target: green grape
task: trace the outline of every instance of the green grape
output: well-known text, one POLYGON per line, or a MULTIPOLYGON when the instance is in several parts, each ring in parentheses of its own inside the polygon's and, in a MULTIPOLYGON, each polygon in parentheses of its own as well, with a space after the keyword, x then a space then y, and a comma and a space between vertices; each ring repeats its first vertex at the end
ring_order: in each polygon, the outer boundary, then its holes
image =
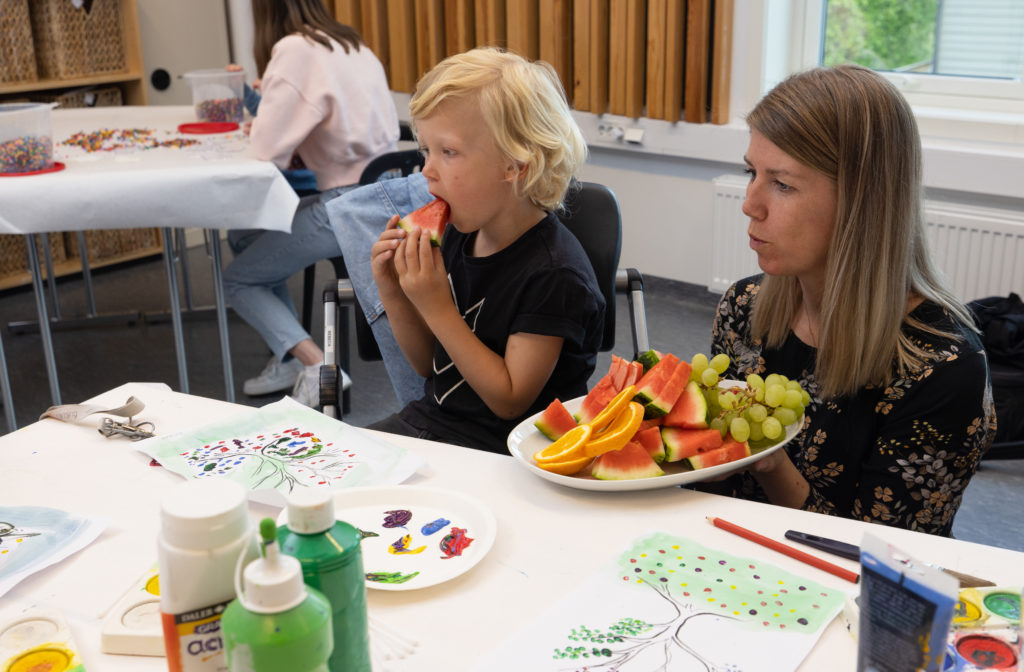
POLYGON ((800 392, 792 389, 787 389, 783 397, 783 400, 781 405, 787 408, 795 410, 799 407, 802 407, 802 398, 800 392))
POLYGON ((788 380, 785 385, 787 390, 794 390, 800 392, 802 388, 798 380, 788 380))
POLYGON ((759 402, 763 402, 765 397, 766 389, 763 385, 760 387, 754 388, 754 397, 755 401, 759 402))
POLYGON ((762 422, 749 422, 750 428, 750 434, 749 439, 752 441, 759 441, 765 438, 762 426, 762 422))
POLYGON ((731 362, 728 356, 723 353, 719 353, 710 360, 709 365, 719 374, 723 374, 730 366, 731 362))
POLYGON ((727 426, 725 420, 720 417, 715 417, 710 421, 709 426, 710 428, 718 430, 724 438, 727 426))
POLYGON ((776 384, 779 384, 785 386, 787 379, 780 374, 772 373, 765 377, 764 381, 765 381, 766 388, 776 384))
POLYGON ((770 439, 777 439, 783 434, 783 428, 781 423, 776 417, 767 417, 760 426, 765 438, 770 439))
POLYGON ((786 391, 783 385, 776 383, 771 383, 766 389, 764 399, 764 403, 769 406, 776 407, 782 404, 786 391))
POLYGON ((793 423, 797 420, 797 415, 793 410, 785 407, 778 407, 773 411, 772 416, 778 420, 783 425, 789 425, 793 423))
POLYGON ((705 386, 710 387, 717 386, 719 379, 718 373, 714 368, 706 367, 701 374, 701 381, 705 386))
POLYGON ((746 378, 747 385, 753 389, 765 389, 765 381, 760 375, 756 374, 749 374, 746 378))
POLYGON ((810 394, 805 390, 801 390, 801 397, 802 405, 805 407, 809 405, 811 400, 810 394))
POLYGON ((743 417, 736 417, 731 422, 729 427, 732 438, 739 442, 745 442, 751 436, 750 425, 743 417))
POLYGON ((735 397, 731 393, 725 392, 720 392, 718 395, 718 404, 722 409, 729 410, 735 408, 735 397))
POLYGON ((696 353, 691 360, 692 371, 696 373, 698 376, 707 368, 709 364, 707 356, 702 353, 696 353))
POLYGON ((763 422, 768 415, 767 410, 763 405, 755 403, 748 410, 749 418, 755 422, 763 422))

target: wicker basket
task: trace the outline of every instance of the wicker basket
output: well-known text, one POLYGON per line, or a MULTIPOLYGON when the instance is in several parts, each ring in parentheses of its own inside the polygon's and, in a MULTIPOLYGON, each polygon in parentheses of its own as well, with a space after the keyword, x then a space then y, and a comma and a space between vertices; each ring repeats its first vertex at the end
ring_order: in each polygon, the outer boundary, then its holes
POLYGON ((29 10, 29 0, 0 0, 0 83, 35 81, 37 77, 37 70, 29 10))
POLYGON ((77 7, 69 0, 31 0, 31 20, 40 78, 64 79, 104 73, 127 71, 119 0, 93 0, 89 11, 77 7))
POLYGON ((34 94, 29 97, 35 102, 57 103, 60 108, 109 107, 122 105, 122 94, 119 87, 83 87, 55 94, 34 94))
MULTIPOLYGON (((25 241, 25 236, 21 234, 0 234, 0 278, 27 272, 28 268, 25 241)), ((60 234, 49 234, 48 238, 52 259, 54 263, 65 261, 67 257, 64 236, 60 234)), ((37 244, 40 260, 40 267, 45 273, 45 263, 41 246, 37 244)))
MULTIPOLYGON (((128 257, 137 252, 158 250, 162 244, 159 229, 153 228, 139 229, 94 230, 84 232, 87 244, 90 263, 113 257, 128 257)), ((68 257, 80 257, 77 233, 64 233, 65 239, 64 244, 68 251, 68 257)))

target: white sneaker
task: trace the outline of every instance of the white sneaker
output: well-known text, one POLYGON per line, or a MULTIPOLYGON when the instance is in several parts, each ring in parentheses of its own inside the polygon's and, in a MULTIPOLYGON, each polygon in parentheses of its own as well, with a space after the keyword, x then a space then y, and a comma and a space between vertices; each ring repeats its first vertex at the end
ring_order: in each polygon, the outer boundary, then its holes
MULTIPOLYGON (((320 406, 320 375, 321 365, 317 364, 305 367, 298 377, 293 388, 291 395, 293 399, 309 407, 315 408, 320 406)), ((341 369, 343 390, 351 386, 351 380, 347 373, 341 369)))
POLYGON ((287 389, 294 386, 299 375, 304 368, 302 362, 296 358, 283 362, 272 356, 262 372, 256 377, 246 380, 243 386, 243 390, 246 395, 255 396, 268 394, 287 389))

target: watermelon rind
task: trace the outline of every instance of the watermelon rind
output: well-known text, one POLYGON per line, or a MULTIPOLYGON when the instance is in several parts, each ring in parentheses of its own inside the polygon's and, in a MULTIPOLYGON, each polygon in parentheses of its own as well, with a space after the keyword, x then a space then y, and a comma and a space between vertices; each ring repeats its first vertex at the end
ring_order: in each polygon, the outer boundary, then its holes
POLYGON ((656 477, 665 474, 662 470, 648 453, 646 449, 634 440, 626 444, 622 449, 605 453, 596 458, 591 468, 591 475, 595 478, 601 480, 629 480, 656 477))
POLYGON ((703 453, 720 448, 723 444, 722 434, 716 429, 688 429, 676 427, 662 427, 661 436, 665 448, 666 462, 676 462, 703 453))
POLYGON ((720 448, 688 458, 687 461, 690 467, 695 470, 725 464, 751 455, 751 450, 749 445, 745 442, 737 442, 730 439, 725 442, 720 448))
POLYGON ((645 406, 658 398, 679 363, 679 359, 672 354, 665 354, 651 369, 646 372, 636 385, 636 393, 633 400, 645 406))
POLYGON ((436 199, 406 215, 399 220, 398 225, 407 232, 411 232, 415 228, 419 227, 423 231, 429 233, 431 245, 439 248, 450 216, 450 207, 443 199, 435 198, 436 199))
POLYGON ((657 363, 661 359, 661 355, 655 350, 651 349, 639 355, 636 359, 643 367, 645 373, 657 363))

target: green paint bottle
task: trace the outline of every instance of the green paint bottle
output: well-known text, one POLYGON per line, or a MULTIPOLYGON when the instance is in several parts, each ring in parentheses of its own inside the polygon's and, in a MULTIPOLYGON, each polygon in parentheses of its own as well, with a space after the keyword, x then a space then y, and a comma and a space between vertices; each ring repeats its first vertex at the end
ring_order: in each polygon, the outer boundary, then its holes
POLYGON ((358 530, 350 524, 336 520, 332 494, 326 489, 303 488, 288 497, 286 510, 287 524, 278 528, 278 539, 282 552, 298 559, 301 565, 303 578, 307 585, 322 592, 331 604, 333 623, 334 650, 329 662, 330 672, 371 672, 369 648, 365 580, 360 543, 361 536, 358 530))
MULTIPOLYGON (((303 584, 301 565, 295 558, 279 553, 274 520, 267 518, 261 521, 262 556, 245 566, 242 590, 237 571, 235 576, 237 597, 225 610, 221 622, 228 668, 232 672, 328 672, 328 662, 333 646, 330 603, 320 592, 303 584)), ((239 567, 246 557, 244 551, 239 558, 239 567)))

